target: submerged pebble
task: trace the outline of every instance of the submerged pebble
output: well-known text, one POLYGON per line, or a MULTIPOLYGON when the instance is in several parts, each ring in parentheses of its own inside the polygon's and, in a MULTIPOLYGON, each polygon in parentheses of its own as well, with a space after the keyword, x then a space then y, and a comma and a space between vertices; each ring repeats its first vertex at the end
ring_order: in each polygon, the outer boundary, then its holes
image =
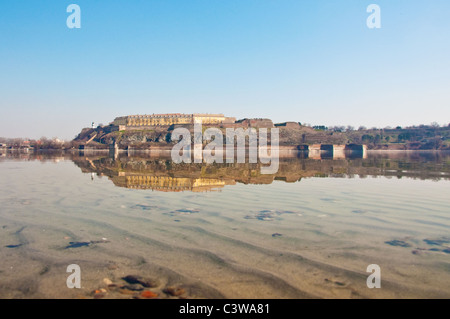
POLYGON ((180 209, 173 211, 172 211, 168 213, 163 213, 172 216, 176 216, 189 215, 191 214, 200 212, 200 210, 199 209, 187 208, 185 209, 180 209))
POLYGON ((164 289, 163 292, 172 296, 179 296, 185 293, 185 289, 184 289, 180 287, 175 287, 171 286, 164 289))
POLYGON ((135 208, 145 210, 151 210, 157 208, 157 206, 154 206, 142 204, 138 204, 134 206, 131 208, 135 208))
POLYGON ((432 245, 441 246, 445 244, 449 244, 450 242, 450 238, 444 237, 440 239, 424 239, 424 242, 428 244, 428 245, 432 245))
POLYGON ((127 284, 129 285, 125 285, 120 288, 122 289, 126 289, 132 291, 141 291, 145 288, 141 287, 143 286, 139 284, 127 284))
POLYGON ((72 248, 76 248, 88 246, 90 245, 90 242, 69 242, 69 245, 66 246, 65 249, 72 248))
POLYGON ((120 294, 129 295, 133 295, 137 292, 124 288, 120 288, 119 291, 120 294))
POLYGON ((158 294, 151 291, 145 290, 147 291, 143 291, 140 293, 140 297, 145 298, 154 298, 158 297, 158 294))
POLYGON ((392 246, 409 247, 410 247, 412 246, 404 241, 398 240, 392 240, 390 241, 386 241, 385 243, 392 246))
POLYGON ((107 285, 108 286, 113 284, 113 282, 108 278, 104 278, 103 281, 103 283, 107 285))
POLYGON ((92 291, 91 295, 92 294, 94 299, 100 299, 104 297, 106 295, 107 291, 106 289, 100 288, 102 289, 97 289, 93 291, 92 291))
POLYGON ((22 246, 24 244, 18 244, 16 245, 7 245, 4 247, 9 248, 17 248, 22 246))
POLYGON ((141 276, 135 275, 128 275, 128 276, 121 278, 124 280, 128 283, 131 284, 139 284, 147 288, 151 288, 159 286, 159 282, 157 279, 147 278, 141 276))
POLYGON ((69 246, 68 244, 64 249, 73 248, 85 247, 91 245, 91 244, 108 243, 109 241, 104 238, 104 239, 96 241, 82 242, 69 242, 69 246))

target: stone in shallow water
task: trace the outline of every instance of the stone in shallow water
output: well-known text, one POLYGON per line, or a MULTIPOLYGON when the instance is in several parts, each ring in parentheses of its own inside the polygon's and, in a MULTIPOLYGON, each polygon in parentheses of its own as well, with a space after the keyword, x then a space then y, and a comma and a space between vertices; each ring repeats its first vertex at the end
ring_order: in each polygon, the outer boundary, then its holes
POLYGON ((126 289, 132 291, 141 291, 145 288, 141 287, 143 286, 139 284, 127 284, 129 285, 125 285, 120 288, 122 289, 126 289))
POLYGON ((158 297, 158 294, 151 291, 145 290, 147 291, 142 291, 140 295, 140 297, 145 298, 154 298, 158 297))
POLYGON ((157 208, 157 206, 147 205, 141 204, 137 204, 132 207, 133 208, 145 210, 151 210, 157 208))
POLYGON ((391 241, 386 241, 385 243, 390 245, 393 246, 407 247, 411 247, 412 246, 404 241, 398 240, 393 240, 391 241))
POLYGON ((96 241, 82 242, 69 242, 69 245, 66 246, 65 249, 71 248, 75 248, 84 247, 88 246, 92 244, 106 243, 110 242, 105 238, 104 239, 96 241))
POLYGON ((151 288, 159 286, 159 282, 157 279, 147 278, 141 276, 135 275, 128 275, 128 276, 121 278, 124 280, 128 283, 131 284, 139 284, 147 288, 151 288))
POLYGON ((9 248, 17 248, 22 246, 24 244, 18 244, 16 245, 7 245, 4 247, 9 248))
POLYGON ((179 212, 190 213, 195 213, 199 212, 199 209, 187 208, 185 209, 181 209, 175 211, 179 212))
POLYGON ((426 244, 432 245, 441 246, 445 244, 449 244, 450 242, 450 238, 444 237, 440 238, 442 239, 424 239, 424 242, 428 243, 426 244))
POLYGON ((175 287, 171 286, 166 288, 162 291, 165 292, 167 294, 174 296, 179 296, 185 293, 185 291, 184 289, 180 287, 175 287))
POLYGON ((248 219, 257 219, 263 221, 273 221, 278 215, 276 211, 270 210, 263 210, 251 215, 247 215, 243 218, 248 219))
POLYGON ((120 294, 128 295, 132 295, 136 293, 135 291, 129 290, 125 288, 120 288, 119 291, 120 294))
POLYGON ((76 248, 88 246, 90 245, 90 242, 69 242, 69 245, 66 246, 65 249, 74 248, 76 248))
POLYGON ((113 282, 108 278, 104 278, 103 281, 103 283, 107 285, 108 286, 113 284, 113 282))

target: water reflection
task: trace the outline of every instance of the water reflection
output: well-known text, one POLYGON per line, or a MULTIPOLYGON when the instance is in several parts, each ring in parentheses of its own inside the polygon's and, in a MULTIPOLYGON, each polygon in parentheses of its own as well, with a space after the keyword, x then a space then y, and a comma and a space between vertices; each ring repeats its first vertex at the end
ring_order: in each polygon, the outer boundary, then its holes
POLYGON ((154 154, 134 152, 133 155, 120 153, 113 156, 103 153, 77 153, 40 153, 36 154, 12 153, 3 154, 2 159, 52 161, 71 160, 85 173, 91 174, 93 180, 95 175, 100 176, 106 176, 113 182, 115 186, 133 189, 145 189, 169 192, 176 192, 185 191, 200 192, 217 191, 227 185, 244 184, 270 184, 275 181, 298 182, 303 178, 316 177, 371 177, 383 176, 391 178, 406 178, 438 180, 443 179, 450 179, 450 152, 369 152, 364 157, 356 153, 347 153, 345 157, 333 158, 325 153, 318 157, 311 158, 299 151, 280 158, 279 169, 276 174, 261 174, 261 164, 243 163, 222 164, 216 163, 212 164, 198 163, 184 164, 176 164, 172 162, 168 154, 154 154))
POLYGON ((226 185, 233 185, 237 183, 250 184, 270 184, 275 181, 298 182, 303 178, 314 177, 351 177, 384 176, 401 178, 406 177, 437 180, 450 178, 450 154, 430 153, 375 153, 363 158, 349 154, 347 158, 334 159, 324 158, 317 159, 303 158, 302 153, 297 153, 298 156, 280 158, 279 171, 275 174, 261 174, 261 164, 240 163, 226 164, 174 164, 169 157, 160 156, 156 159, 144 154, 129 156, 120 156, 115 159, 105 156, 80 156, 72 158, 73 162, 85 173, 94 173, 107 176, 116 186, 129 188, 176 192, 181 191, 188 191, 199 192, 219 190, 226 185))

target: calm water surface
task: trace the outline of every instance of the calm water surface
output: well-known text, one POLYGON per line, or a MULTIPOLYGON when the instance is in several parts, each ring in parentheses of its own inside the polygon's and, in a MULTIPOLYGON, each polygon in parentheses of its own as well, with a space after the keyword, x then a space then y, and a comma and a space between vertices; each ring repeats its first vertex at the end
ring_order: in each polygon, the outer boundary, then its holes
POLYGON ((450 155, 445 153, 396 152, 392 153, 369 153, 366 158, 303 158, 297 155, 282 159, 276 175, 261 175, 258 164, 175 165, 167 158, 124 154, 114 158, 101 154, 1 154, 0 161, 0 298, 130 298, 142 295, 142 286, 129 284, 122 278, 132 275, 155 280, 154 287, 145 289, 165 298, 450 298, 450 155), (366 266, 377 263, 381 269, 381 289, 368 289, 366 266), (66 267, 75 263, 81 267, 81 289, 68 289, 66 267), (167 287, 179 288, 179 296, 168 291, 167 287))

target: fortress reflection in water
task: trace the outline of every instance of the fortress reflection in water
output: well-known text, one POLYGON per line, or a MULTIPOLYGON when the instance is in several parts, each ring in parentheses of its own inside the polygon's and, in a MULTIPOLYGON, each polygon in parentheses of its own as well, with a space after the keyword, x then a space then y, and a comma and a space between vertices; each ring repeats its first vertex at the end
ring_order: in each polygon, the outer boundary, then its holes
POLYGON ((291 183, 299 182, 302 178, 321 177, 349 178, 356 177, 374 177, 383 176, 389 178, 406 178, 436 180, 450 180, 450 152, 441 151, 433 152, 428 151, 370 152, 364 157, 354 153, 349 153, 344 157, 334 158, 325 153, 319 158, 305 157, 303 152, 292 153, 288 156, 280 157, 278 171, 274 174, 269 175, 261 174, 260 168, 262 164, 242 163, 234 163, 214 164, 196 163, 188 164, 184 163, 176 164, 171 161, 170 157, 163 154, 151 154, 143 152, 121 153, 116 156, 109 156, 103 152, 79 152, 39 153, 5 152, 0 151, 0 161, 27 161, 34 160, 45 162, 73 161, 83 173, 108 177, 115 186, 127 188, 171 192, 179 192, 186 191, 199 192, 220 191, 224 186, 239 184, 270 184, 276 181, 291 183))
POLYGON ((217 164, 194 163, 188 164, 184 163, 176 164, 171 161, 169 157, 159 156, 155 157, 144 154, 129 156, 124 154, 118 157, 109 157, 104 155, 74 156, 70 159, 85 173, 90 173, 108 177, 116 186, 134 189, 144 189, 168 192, 180 192, 184 191, 201 192, 216 191, 228 185, 243 184, 270 184, 276 181, 283 181, 288 183, 299 182, 302 178, 319 177, 333 177, 350 178, 354 177, 383 176, 390 178, 410 178, 439 180, 444 179, 450 179, 450 154, 441 152, 434 153, 426 152, 399 152, 395 153, 382 152, 370 154, 364 158, 353 154, 345 158, 333 159, 325 156, 321 159, 303 158, 300 152, 295 156, 280 158, 279 169, 276 174, 266 175, 260 173, 261 164, 243 163, 229 163, 217 164))
POLYGON ((220 188, 226 185, 234 184, 221 179, 207 178, 191 178, 164 176, 140 175, 129 175, 127 176, 125 172, 120 172, 118 176, 111 178, 115 185, 135 189, 147 189, 171 192, 189 191, 196 192, 202 192, 211 191, 215 189, 220 188))

